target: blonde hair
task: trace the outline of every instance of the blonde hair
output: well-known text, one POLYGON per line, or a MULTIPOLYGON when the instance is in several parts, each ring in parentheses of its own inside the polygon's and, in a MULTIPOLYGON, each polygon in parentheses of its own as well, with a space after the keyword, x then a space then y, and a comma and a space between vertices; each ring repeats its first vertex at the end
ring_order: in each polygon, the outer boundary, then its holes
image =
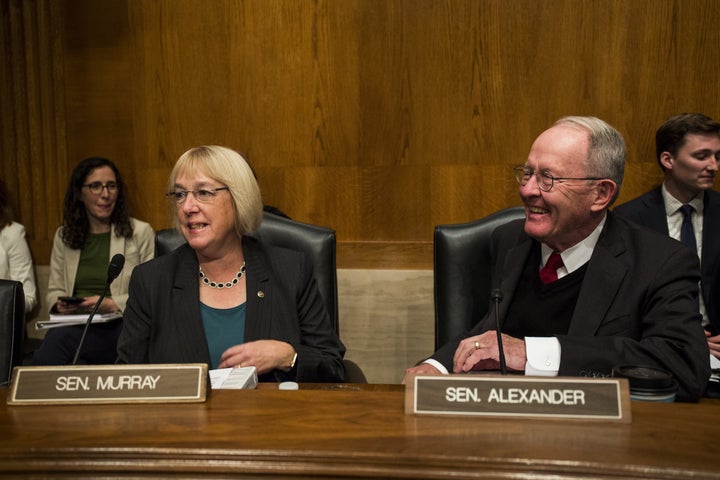
MULTIPOLYGON (((235 219, 235 229, 239 237, 249 232, 255 231, 261 224, 263 213, 263 203, 258 183, 252 170, 244 157, 237 152, 226 147, 210 145, 194 147, 182 154, 175 164, 168 181, 168 192, 174 191, 177 177, 185 174, 192 175, 201 173, 228 187, 231 194, 235 219)), ((177 215, 175 215, 175 226, 177 227, 177 215)))

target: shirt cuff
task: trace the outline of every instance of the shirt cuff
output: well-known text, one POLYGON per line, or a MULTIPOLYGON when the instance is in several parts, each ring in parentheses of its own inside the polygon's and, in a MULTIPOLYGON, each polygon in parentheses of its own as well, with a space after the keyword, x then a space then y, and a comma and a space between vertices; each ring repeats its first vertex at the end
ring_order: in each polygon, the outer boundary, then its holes
POLYGON ((445 374, 449 373, 445 366, 439 362, 431 358, 430 358, 422 362, 431 365, 438 369, 441 373, 445 374))
POLYGON ((557 376, 559 370, 561 351, 559 341, 554 337, 526 337, 525 339, 527 360, 525 368, 525 375, 532 376, 557 376))

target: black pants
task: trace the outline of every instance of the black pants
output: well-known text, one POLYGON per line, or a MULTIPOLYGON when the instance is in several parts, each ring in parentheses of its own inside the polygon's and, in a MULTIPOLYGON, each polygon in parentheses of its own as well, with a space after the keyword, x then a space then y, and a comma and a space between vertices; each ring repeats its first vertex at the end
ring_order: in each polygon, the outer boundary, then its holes
MULTIPOLYGON (((71 364, 76 353, 85 325, 58 327, 48 330, 39 348, 35 351, 32 361, 32 365, 67 365, 71 364)), ((123 324, 122 318, 111 322, 90 325, 87 332, 78 360, 77 364, 114 364, 117 358, 117 343, 123 324)))

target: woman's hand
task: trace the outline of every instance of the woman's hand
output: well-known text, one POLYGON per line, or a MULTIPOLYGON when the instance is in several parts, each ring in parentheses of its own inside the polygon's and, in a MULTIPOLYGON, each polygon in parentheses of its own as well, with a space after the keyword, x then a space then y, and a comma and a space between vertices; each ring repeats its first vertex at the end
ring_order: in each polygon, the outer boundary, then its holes
POLYGON ((288 370, 295 355, 295 349, 288 343, 275 340, 259 340, 234 346, 229 348, 222 354, 219 368, 255 366, 258 374, 263 374, 275 369, 288 370))
MULTIPOLYGON (((90 313, 94 307, 99 297, 99 295, 89 297, 85 297, 81 303, 71 303, 60 300, 57 301, 53 310, 52 313, 67 314, 75 314, 90 313)), ((112 298, 104 298, 97 311, 98 314, 119 312, 120 310, 112 298)))
POLYGON ((59 299, 56 303, 54 309, 52 313, 56 312, 60 314, 70 314, 77 313, 80 308, 80 303, 72 303, 63 301, 59 299))
MULTIPOLYGON (((57 308, 60 313, 87 313, 91 312, 100 296, 98 295, 87 297, 85 297, 81 303, 75 305, 77 309, 69 312, 64 312, 57 308)), ((98 308, 97 314, 111 313, 120 311, 113 299, 105 297, 98 308)))

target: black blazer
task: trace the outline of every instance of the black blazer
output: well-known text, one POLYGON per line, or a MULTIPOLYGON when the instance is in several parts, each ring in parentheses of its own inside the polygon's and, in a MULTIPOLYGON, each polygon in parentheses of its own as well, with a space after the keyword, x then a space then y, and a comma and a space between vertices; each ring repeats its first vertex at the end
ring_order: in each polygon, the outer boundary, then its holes
MULTIPOLYGON (((589 262, 567 335, 557 337, 561 347, 560 376, 610 376, 613 366, 624 364, 661 367, 670 371, 679 382, 678 400, 696 401, 704 392, 710 373, 708 348, 701 325, 697 304, 699 269, 697 256, 679 242, 631 223, 609 212, 605 225, 589 262)), ((517 220, 497 228, 493 235, 494 263, 493 280, 505 294, 499 313, 501 319, 505 317, 526 261, 537 242, 524 233, 524 220, 517 220)), ((432 356, 452 372, 452 358, 460 340, 495 328, 493 307, 472 330, 445 345, 432 356)))
MULTIPOLYGON (((274 339, 290 343, 298 353, 295 369, 289 372, 275 370, 259 377, 259 381, 342 382, 344 378, 343 357, 346 349, 335 333, 321 296, 312 275, 312 265, 301 252, 261 244, 257 238, 244 236, 242 242, 246 266, 247 298, 245 336, 246 342, 262 339, 274 339)), ((129 298, 124 315, 124 326, 118 342, 119 363, 210 363, 209 352, 200 313, 198 278, 198 260, 193 249, 186 244, 172 252, 140 265, 133 271, 129 288, 129 298)))
MULTIPOLYGON (((720 282, 720 238, 720 193, 712 190, 706 190, 704 197, 701 274, 701 289, 708 318, 716 333, 720 333, 720 282)), ((661 233, 668 235, 666 211, 660 186, 630 201, 615 208, 614 212, 632 221, 661 233)))

